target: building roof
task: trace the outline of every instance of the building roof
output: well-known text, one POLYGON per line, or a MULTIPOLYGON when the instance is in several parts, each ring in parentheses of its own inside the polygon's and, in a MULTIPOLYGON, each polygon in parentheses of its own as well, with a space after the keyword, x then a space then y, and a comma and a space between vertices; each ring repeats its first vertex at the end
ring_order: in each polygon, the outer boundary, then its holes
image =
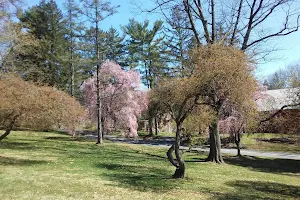
MULTIPOLYGON (((260 98, 255 102, 257 102, 258 110, 261 111, 265 111, 278 110, 284 107, 282 106, 295 104, 297 100, 299 101, 300 88, 289 88, 287 89, 268 90, 261 92, 261 98, 260 98)), ((288 107, 285 109, 300 109, 300 106, 295 106, 293 107, 288 107)))

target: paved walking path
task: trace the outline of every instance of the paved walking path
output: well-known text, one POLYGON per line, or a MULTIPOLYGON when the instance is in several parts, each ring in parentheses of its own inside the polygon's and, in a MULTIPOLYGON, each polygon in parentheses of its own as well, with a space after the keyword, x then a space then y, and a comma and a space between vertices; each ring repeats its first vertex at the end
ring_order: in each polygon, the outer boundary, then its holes
MULTIPOLYGON (((115 142, 120 142, 132 144, 140 144, 152 146, 157 146, 166 148, 171 146, 173 144, 174 138, 170 137, 169 137, 162 139, 147 140, 141 139, 135 139, 137 140, 132 139, 116 137, 116 136, 107 135, 104 137, 108 140, 115 142)), ((267 157, 272 158, 287 159, 300 160, 300 154, 295 154, 287 152, 266 152, 254 150, 251 150, 241 149, 241 154, 244 155, 260 157, 267 157)), ((231 154, 236 155, 238 150, 234 149, 221 149, 221 152, 227 154, 231 154)), ((207 152, 209 151, 209 148, 201 147, 193 147, 192 150, 207 152)), ((188 150, 189 148, 185 146, 182 146, 179 148, 188 150)))

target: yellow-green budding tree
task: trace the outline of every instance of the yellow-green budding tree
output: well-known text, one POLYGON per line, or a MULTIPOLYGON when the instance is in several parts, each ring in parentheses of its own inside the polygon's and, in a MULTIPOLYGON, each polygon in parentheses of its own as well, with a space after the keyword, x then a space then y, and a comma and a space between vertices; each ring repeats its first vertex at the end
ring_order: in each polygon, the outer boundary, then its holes
POLYGON ((85 118, 85 109, 73 98, 66 93, 58 90, 52 87, 44 86, 39 86, 29 81, 25 81, 16 75, 10 74, 0 74, 0 97, 1 101, 0 108, 0 128, 6 131, 0 136, 0 140, 6 137, 11 131, 15 127, 27 128, 37 130, 46 130, 58 128, 63 128, 69 132, 69 134, 74 134, 75 129, 79 122, 85 118))

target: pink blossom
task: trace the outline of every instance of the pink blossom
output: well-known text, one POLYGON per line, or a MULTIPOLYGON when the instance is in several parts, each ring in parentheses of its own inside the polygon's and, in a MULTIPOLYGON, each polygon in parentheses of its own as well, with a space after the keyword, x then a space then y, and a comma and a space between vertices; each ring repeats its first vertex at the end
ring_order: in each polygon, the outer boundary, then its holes
MULTIPOLYGON (((138 125, 137 120, 145 109, 147 109, 148 103, 146 92, 137 90, 141 83, 140 74, 136 71, 130 70, 128 71, 122 70, 118 64, 110 61, 107 61, 103 63, 99 72, 100 76, 100 95, 102 102, 102 113, 104 120, 104 129, 108 131, 113 128, 120 128, 125 129, 128 137, 136 137, 138 125)), ((85 81, 82 88, 84 92, 84 100, 89 112, 91 119, 96 120, 97 118, 97 109, 96 76, 85 81)))

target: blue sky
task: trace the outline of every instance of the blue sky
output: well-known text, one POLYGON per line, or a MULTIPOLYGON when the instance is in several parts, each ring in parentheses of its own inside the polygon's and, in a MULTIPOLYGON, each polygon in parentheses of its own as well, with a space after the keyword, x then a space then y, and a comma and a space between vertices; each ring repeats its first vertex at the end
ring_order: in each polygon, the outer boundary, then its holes
MULTIPOLYGON (((259 63, 256 71, 256 75, 259 79, 263 80, 266 76, 274 72, 280 68, 284 68, 285 66, 294 62, 300 62, 300 30, 297 32, 284 37, 278 37, 268 42, 267 45, 274 46, 279 49, 271 54, 271 60, 265 63, 259 63)), ((146 19, 154 20, 160 17, 147 14, 140 14, 136 12, 135 7, 132 3, 132 0, 110 0, 112 5, 120 5, 118 12, 112 16, 101 22, 100 27, 105 30, 112 26, 117 28, 121 25, 125 25, 128 24, 129 19, 133 18, 139 21, 142 21, 146 19)), ((151 0, 135 0, 138 2, 142 2, 142 7, 151 7, 151 0)), ((39 4, 39 0, 25 0, 25 4, 27 4, 27 6, 31 6, 39 4)), ((57 4, 62 8, 64 0, 56 0, 57 4)))

